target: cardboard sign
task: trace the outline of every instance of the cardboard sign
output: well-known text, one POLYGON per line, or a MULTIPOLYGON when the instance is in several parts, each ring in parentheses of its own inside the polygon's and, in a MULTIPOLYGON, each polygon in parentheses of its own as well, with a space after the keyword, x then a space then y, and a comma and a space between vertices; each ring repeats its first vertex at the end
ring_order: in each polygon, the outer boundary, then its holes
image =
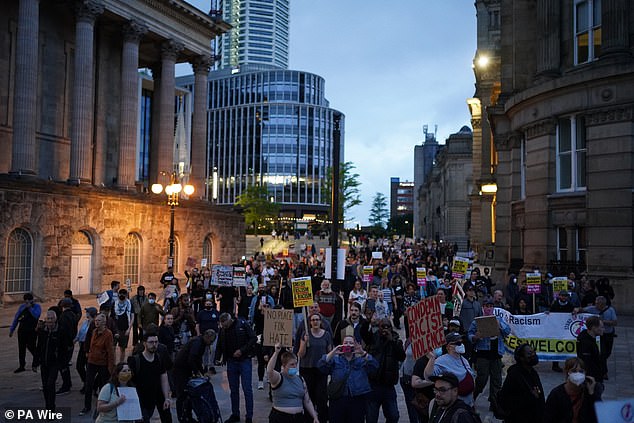
POLYGON ((236 287, 246 286, 247 285, 245 267, 241 266, 235 266, 237 267, 233 267, 233 286, 236 287))
POLYGON ((527 291, 528 294, 541 294, 541 275, 538 271, 534 273, 526 273, 527 291))
POLYGON ((418 359, 428 352, 445 344, 445 339, 440 309, 440 299, 436 296, 423 299, 415 305, 406 309, 406 312, 410 327, 410 334, 412 341, 412 350, 414 359, 418 359))
POLYGON ((426 268, 422 267, 418 268, 416 268, 416 272, 417 284, 419 286, 426 287, 426 268))
POLYGON ((266 308, 264 312, 263 346, 274 346, 278 341, 282 347, 292 347, 293 310, 277 309, 270 309, 266 308))
POLYGON ((291 279, 291 283, 293 298, 293 303, 294 307, 300 307, 311 306, 314 302, 313 298, 311 278, 309 275, 305 277, 295 278, 291 279))
POLYGON ((378 251, 374 251, 373 253, 372 251, 372 259, 377 259, 381 260, 383 259, 383 255, 382 252, 378 251))
POLYGON ((452 271, 452 277, 455 278, 463 279, 466 275, 469 264, 469 259, 461 257, 456 256, 454 259, 452 271))
POLYGON ((105 303, 109 301, 110 298, 109 297, 107 291, 104 291, 104 292, 97 296, 97 301, 100 306, 105 303))
POLYGON ((190 256, 188 256, 186 262, 186 266, 192 268, 196 266, 196 259, 190 256))
POLYGON ((369 283, 371 281, 373 272, 373 266, 363 266, 363 282, 369 283))
POLYGON ((219 286, 232 286, 233 280, 233 267, 225 265, 212 265, 211 284, 219 286))
POLYGON ((595 409, 598 423, 630 423, 634 422, 634 398, 630 398, 625 400, 603 401, 599 401, 595 402, 595 409))
POLYGON ((201 268, 203 268, 207 266, 207 260, 208 262, 207 258, 203 258, 202 260, 201 258, 201 268))
POLYGON ((491 337, 500 336, 500 331, 498 322, 495 316, 491 315, 492 316, 481 316, 475 318, 477 330, 479 333, 481 338, 487 338, 491 337))
POLYGON ((554 298, 558 298, 557 297, 560 291, 568 291, 568 278, 566 277, 556 277, 551 279, 553 286, 553 292, 554 298))

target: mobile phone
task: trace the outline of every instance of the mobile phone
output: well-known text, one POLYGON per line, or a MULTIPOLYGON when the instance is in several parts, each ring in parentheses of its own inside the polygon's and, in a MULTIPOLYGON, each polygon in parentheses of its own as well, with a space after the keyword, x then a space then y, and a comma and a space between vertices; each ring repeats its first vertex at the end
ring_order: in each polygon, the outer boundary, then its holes
POLYGON ((345 353, 349 353, 353 352, 353 347, 348 345, 343 345, 341 349, 342 352, 345 353))

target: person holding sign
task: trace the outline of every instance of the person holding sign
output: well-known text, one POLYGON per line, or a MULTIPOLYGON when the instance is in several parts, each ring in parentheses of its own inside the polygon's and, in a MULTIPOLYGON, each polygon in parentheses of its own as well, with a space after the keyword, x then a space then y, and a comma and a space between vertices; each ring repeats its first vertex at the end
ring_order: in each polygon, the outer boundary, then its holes
POLYGON ((268 363, 267 368, 267 373, 270 384, 271 384, 273 405, 269 417, 269 423, 305 423, 304 410, 308 411, 313 420, 313 423, 318 423, 319 420, 309 395, 306 384, 303 378, 299 375, 297 357, 291 352, 286 352, 282 353, 280 358, 281 368, 279 372, 275 370, 275 365, 282 348, 280 343, 276 343, 275 350, 268 363))
POLYGON ((509 325, 500 317, 493 315, 494 302, 492 297, 486 297, 484 301, 483 313, 485 317, 481 318, 476 318, 471 324, 468 331, 468 336, 474 346, 473 358, 475 359, 475 366, 477 374, 475 383, 474 402, 482 391, 490 378, 489 402, 494 403, 497 393, 502 387, 502 359, 505 349, 503 339, 510 334, 511 330, 509 325), (486 320, 493 320, 495 327, 489 329, 486 324, 482 324, 486 320))
POLYGON ((109 383, 105 384, 101 389, 97 401, 97 412, 99 413, 95 421, 97 423, 116 423, 122 421, 118 419, 117 412, 117 408, 126 401, 125 395, 119 393, 119 387, 126 386, 133 376, 130 368, 127 363, 121 362, 116 366, 109 383))

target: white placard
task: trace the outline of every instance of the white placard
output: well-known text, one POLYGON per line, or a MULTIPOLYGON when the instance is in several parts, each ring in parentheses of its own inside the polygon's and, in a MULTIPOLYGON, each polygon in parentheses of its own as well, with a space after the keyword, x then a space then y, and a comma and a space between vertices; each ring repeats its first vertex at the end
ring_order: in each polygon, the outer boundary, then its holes
POLYGON ((143 419, 139 400, 136 388, 132 387, 119 387, 118 390, 120 395, 124 395, 126 398, 125 402, 118 406, 116 410, 117 414, 117 419, 120 421, 134 421, 143 419))

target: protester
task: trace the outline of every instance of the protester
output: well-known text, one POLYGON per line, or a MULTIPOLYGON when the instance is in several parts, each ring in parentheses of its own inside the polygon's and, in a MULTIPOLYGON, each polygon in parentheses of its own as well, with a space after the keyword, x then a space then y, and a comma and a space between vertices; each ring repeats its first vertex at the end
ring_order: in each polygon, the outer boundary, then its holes
POLYGON ((97 315, 98 311, 95 307, 89 307, 85 309, 86 313, 85 319, 77 333, 75 340, 79 345, 79 349, 76 361, 76 370, 79 375, 83 385, 80 391, 81 395, 85 393, 86 370, 87 364, 87 357, 86 352, 91 340, 93 331, 95 327, 94 323, 94 319, 97 315))
POLYGON ((554 388, 550 393, 547 398, 544 411, 544 423, 596 423, 597 419, 594 407, 594 403, 599 400, 598 392, 595 390, 596 383, 593 377, 586 374, 586 367, 584 361, 576 357, 565 360, 563 372, 566 378, 564 383, 554 388))
POLYGON ((367 330, 369 323, 361 313, 361 306, 359 303, 353 302, 349 307, 348 317, 338 323, 334 331, 334 344, 340 345, 345 335, 352 334, 357 342, 361 342, 362 338, 361 334, 363 330, 367 330))
POLYGON ((329 423, 364 423, 367 409, 367 396, 372 390, 368 379, 368 375, 378 370, 379 364, 370 354, 364 351, 360 343, 356 342, 353 336, 345 336, 342 345, 337 346, 319 360, 318 366, 322 372, 330 375, 331 379, 329 387, 329 423))
MULTIPOLYGON (((575 307, 570 300, 570 295, 569 291, 565 290, 561 290, 558 294, 558 298, 553 301, 550 308, 550 312, 568 313, 572 313, 575 307)), ((556 372, 562 372, 559 362, 555 361, 552 364, 552 370, 556 372)))
MULTIPOLYGON (((461 305, 459 317, 465 328, 469 328, 474 319, 483 315, 482 307, 480 303, 476 298, 476 292, 475 285, 468 282, 464 286, 465 296, 461 305)), ((465 342, 465 351, 464 356, 470 360, 472 352, 473 346, 470 340, 466 337, 465 342)))
POLYGON ((79 414, 81 416, 88 414, 91 410, 93 390, 95 386, 98 390, 105 382, 109 380, 111 374, 114 369, 114 340, 112 332, 106 326, 106 314, 100 313, 94 318, 95 328, 92 334, 89 346, 86 352, 87 356, 87 362, 86 377, 84 397, 84 407, 79 414))
POLYGON ((319 305, 322 316, 333 327, 341 318, 341 307, 342 299, 332 290, 330 281, 328 279, 324 279, 321 283, 321 289, 315 293, 314 298, 319 305))
POLYGON ((98 415, 94 423, 116 423, 120 422, 117 415, 117 408, 126 401, 125 395, 119 393, 119 387, 128 385, 132 377, 132 373, 130 368, 127 363, 122 362, 117 364, 109 382, 102 387, 97 400, 97 408, 98 415))
POLYGON ((252 366, 251 360, 257 339, 250 325, 243 319, 239 318, 235 319, 228 313, 221 313, 219 320, 221 329, 216 350, 216 361, 227 363, 227 377, 230 389, 231 403, 231 415, 224 423, 240 422, 240 404, 239 391, 241 382, 244 395, 246 412, 245 423, 252 423, 253 413, 252 366))
POLYGON ((138 318, 139 331, 142 333, 147 325, 151 323, 158 325, 159 323, 159 316, 166 314, 162 307, 156 301, 156 294, 151 291, 148 295, 147 301, 141 306, 140 312, 138 318))
POLYGON ((594 306, 590 306, 583 308, 577 309, 574 311, 580 312, 579 311, 598 315, 604 326, 604 331, 600 338, 600 348, 604 371, 603 379, 608 380, 607 361, 611 355, 613 348, 614 339, 616 335, 615 328, 617 325, 617 315, 615 310, 612 306, 608 305, 608 299, 601 295, 596 298, 594 306))
POLYGON ((133 318, 132 329, 133 341, 133 345, 136 345, 141 340, 143 335, 143 331, 139 323, 139 317, 142 307, 148 299, 145 293, 145 287, 140 284, 137 288, 137 292, 130 301, 132 306, 133 318))
POLYGON ((18 352, 19 366, 13 373, 20 373, 25 371, 26 359, 26 354, 27 348, 33 357, 35 356, 37 335, 36 331, 38 320, 41 314, 41 309, 40 305, 36 303, 31 293, 24 293, 23 298, 24 302, 19 306, 9 330, 9 337, 12 337, 17 327, 18 337, 18 352))
POLYGON ((67 349, 68 343, 72 341, 68 333, 62 331, 57 323, 57 316, 54 311, 50 310, 46 312, 45 323, 38 325, 36 346, 33 366, 36 370, 40 366, 40 370, 42 385, 42 389, 45 401, 45 408, 51 410, 56 410, 56 394, 55 390, 58 372, 63 366, 68 364, 67 359, 67 349))
POLYGON ((82 313, 78 316, 73 310, 72 291, 66 291, 69 293, 59 303, 62 311, 58 319, 59 329, 66 335, 64 339, 66 343, 65 348, 65 356, 62 365, 59 370, 62 381, 61 387, 56 391, 56 395, 64 395, 69 393, 72 386, 72 382, 70 372, 70 363, 72 359, 74 348, 74 340, 77 335, 77 325, 82 313))
POLYGON ((128 293, 126 289, 120 289, 117 298, 114 303, 114 313, 117 329, 116 333, 114 333, 115 345, 119 347, 119 357, 118 362, 122 362, 125 361, 125 351, 128 345, 130 332, 132 327, 133 320, 132 319, 132 306, 127 296, 128 293))
POLYGON ((272 391, 272 400, 273 404, 269 418, 269 423, 303 423, 308 420, 304 413, 307 411, 311 418, 313 423, 319 423, 318 416, 311 401, 305 381, 299 376, 297 358, 292 352, 285 352, 281 354, 281 368, 279 372, 275 370, 275 365, 280 355, 281 345, 277 343, 273 354, 269 360, 267 367, 267 374, 272 391))
POLYGON ((508 370, 506 378, 497 396, 495 410, 496 415, 503 418, 506 423, 539 423, 543 421, 545 404, 544 393, 540 377, 534 368, 539 362, 538 356, 529 344, 522 344, 515 349, 514 353, 515 363, 508 370))
POLYGON ((452 372, 445 372, 430 377, 430 380, 434 382, 435 401, 430 414, 430 421, 434 423, 477 423, 470 405, 464 403, 458 394, 458 378, 452 372))
POLYGON ((585 323, 586 329, 582 330, 577 337, 576 347, 577 355, 584 362, 586 373, 589 377, 592 377, 595 383, 595 397, 600 401, 604 389, 603 382, 603 377, 606 370, 606 366, 596 341, 596 337, 602 336, 604 331, 604 324, 598 316, 591 316, 586 319, 585 323))

